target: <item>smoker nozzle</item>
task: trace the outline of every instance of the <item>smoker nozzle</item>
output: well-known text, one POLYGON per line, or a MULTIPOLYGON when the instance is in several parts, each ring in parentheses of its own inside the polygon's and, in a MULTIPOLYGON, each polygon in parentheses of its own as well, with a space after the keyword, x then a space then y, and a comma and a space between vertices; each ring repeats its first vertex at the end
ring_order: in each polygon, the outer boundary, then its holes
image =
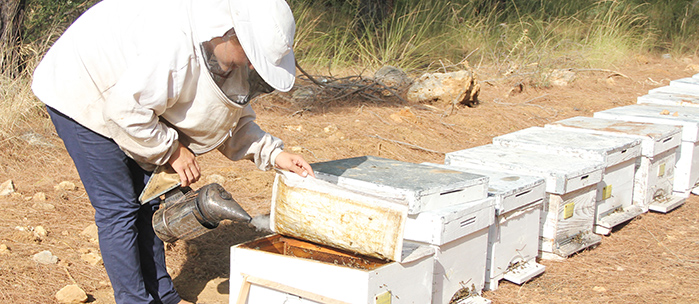
POLYGON ((198 190, 199 194, 196 201, 196 207, 201 215, 200 223, 210 229, 217 227, 220 221, 227 219, 236 222, 249 223, 252 219, 250 215, 243 209, 221 185, 214 183, 205 186, 198 190))

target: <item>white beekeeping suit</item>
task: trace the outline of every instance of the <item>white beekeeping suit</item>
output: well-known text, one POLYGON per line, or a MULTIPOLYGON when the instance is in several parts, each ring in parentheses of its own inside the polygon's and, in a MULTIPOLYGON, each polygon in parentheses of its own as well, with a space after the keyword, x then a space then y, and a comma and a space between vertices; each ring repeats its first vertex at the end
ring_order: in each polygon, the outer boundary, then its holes
POLYGON ((293 86, 295 75, 294 58, 292 48, 295 27, 291 12, 283 1, 264 1, 266 5, 244 0, 104 0, 82 15, 52 47, 35 71, 32 89, 43 102, 88 128, 115 141, 125 152, 145 168, 163 164, 170 158, 178 142, 186 146, 197 155, 217 148, 231 159, 252 159, 260 169, 269 169, 282 146, 281 141, 261 130, 254 121, 255 115, 246 98, 249 88, 247 67, 237 69, 219 86, 208 71, 202 43, 223 35, 234 27, 235 33, 254 68, 266 82, 275 89, 287 91, 293 86))

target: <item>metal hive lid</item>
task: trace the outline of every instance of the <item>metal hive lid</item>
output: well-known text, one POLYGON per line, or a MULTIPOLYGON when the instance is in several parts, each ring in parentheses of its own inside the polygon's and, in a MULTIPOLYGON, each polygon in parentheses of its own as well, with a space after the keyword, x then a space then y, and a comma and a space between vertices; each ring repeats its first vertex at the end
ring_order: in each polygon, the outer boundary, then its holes
POLYGON ((636 157, 640 155, 640 140, 631 138, 613 137, 598 134, 574 132, 568 130, 536 127, 532 127, 503 135, 493 138, 493 143, 498 145, 512 147, 541 151, 550 150, 575 155, 579 157, 607 162, 607 156, 617 152, 636 148, 635 155, 629 155, 629 157, 636 157))
POLYGON ((489 181, 486 176, 451 170, 440 170, 430 166, 371 156, 356 157, 311 164, 314 171, 319 178, 332 180, 337 178, 350 179, 381 185, 392 188, 421 192, 443 191, 449 189, 460 189, 468 186, 485 184, 489 181))
POLYGON ((641 122, 676 125, 682 126, 682 141, 696 142, 699 137, 699 107, 688 107, 664 105, 646 104, 636 104, 627 106, 614 108, 598 112, 593 115, 594 117, 641 122))

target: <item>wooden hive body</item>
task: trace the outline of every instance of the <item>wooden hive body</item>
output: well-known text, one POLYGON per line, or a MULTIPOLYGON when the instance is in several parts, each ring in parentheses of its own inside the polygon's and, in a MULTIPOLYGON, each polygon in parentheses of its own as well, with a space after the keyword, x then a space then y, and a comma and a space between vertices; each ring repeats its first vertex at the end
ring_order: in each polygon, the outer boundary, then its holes
POLYGON ((458 151, 447 153, 445 160, 446 165, 472 169, 504 171, 527 175, 533 175, 545 179, 547 193, 544 198, 540 222, 540 234, 539 250, 542 258, 551 259, 561 259, 585 248, 598 244, 602 238, 592 233, 595 211, 595 200, 597 184, 601 181, 604 166, 603 162, 513 148, 500 147, 490 144, 458 151))
POLYGON ((602 181, 598 186, 595 225, 594 232, 601 234, 609 234, 612 228, 635 217, 643 212, 641 208, 633 205, 633 177, 635 173, 635 163, 641 153, 640 140, 631 138, 613 137, 597 134, 573 132, 563 129, 556 129, 536 127, 532 127, 496 137, 492 141, 497 145, 570 156, 603 161, 605 165, 602 181))
POLYGON ((544 271, 545 267, 537 263, 540 220, 543 201, 546 195, 544 178, 534 176, 502 171, 477 169, 450 165, 430 164, 436 167, 462 171, 489 177, 489 197, 495 198, 496 210, 496 216, 494 224, 490 226, 488 248, 488 259, 486 281, 486 290, 496 290, 500 280, 505 279, 516 284, 521 284, 544 271))
POLYGON ((643 211, 651 210, 661 212, 666 212, 675 208, 684 202, 684 198, 672 194, 674 175, 674 167, 676 152, 681 142, 681 134, 682 128, 678 126, 624 121, 590 117, 574 117, 545 125, 546 128, 556 128, 574 131, 635 138, 641 140, 641 156, 636 163, 636 169, 634 177, 633 198, 634 204, 641 207, 643 211))
POLYGON ((645 104, 633 105, 615 108, 594 113, 594 117, 628 121, 682 126, 681 144, 678 151, 674 174, 673 192, 685 198, 689 196, 699 180, 699 146, 697 143, 699 139, 699 108, 688 107, 645 104))
POLYGON ((263 238, 231 247, 230 280, 230 303, 268 304, 273 303, 295 303, 304 304, 323 303, 336 304, 351 303, 356 304, 399 303, 414 304, 432 302, 432 295, 434 255, 428 255, 406 263, 402 263, 380 260, 305 241, 274 234, 263 238))

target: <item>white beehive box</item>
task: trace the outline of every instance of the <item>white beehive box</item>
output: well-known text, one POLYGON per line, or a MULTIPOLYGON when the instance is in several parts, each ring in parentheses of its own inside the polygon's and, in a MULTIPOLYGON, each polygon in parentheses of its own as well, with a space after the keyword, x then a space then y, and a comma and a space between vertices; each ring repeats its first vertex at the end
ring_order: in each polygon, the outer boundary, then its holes
POLYGON ((437 209, 487 197, 487 177, 470 174, 456 171, 442 172, 431 167, 423 165, 371 156, 364 156, 311 164, 317 178, 351 190, 391 198, 408 206, 408 214, 415 214, 424 211, 437 209))
POLYGON ((691 92, 696 92, 694 93, 699 94, 699 80, 692 77, 687 77, 689 78, 684 78, 670 81, 670 86, 688 90, 691 92))
POLYGON ((699 108, 691 107, 672 106, 644 104, 626 106, 614 108, 594 113, 594 117, 629 121, 682 126, 682 142, 679 149, 674 174, 673 190, 676 194, 686 198, 696 186, 699 179, 699 147, 697 142, 699 141, 699 108))
POLYGON ((486 279, 486 289, 493 290, 497 289, 500 280, 505 279, 516 284, 521 284, 544 272, 545 267, 537 263, 539 236, 540 219, 543 201, 546 195, 544 178, 508 172, 491 170, 482 170, 451 165, 429 164, 437 167, 462 171, 489 177, 489 197, 495 198, 496 212, 495 224, 490 226, 488 248, 488 259, 486 279))
POLYGON ((472 293, 470 301, 482 300, 479 295, 484 288, 486 279, 486 265, 488 248, 489 230, 495 217, 494 198, 488 198, 434 210, 424 211, 416 215, 408 217, 404 236, 408 240, 429 244, 435 251, 435 259, 433 284, 433 304, 439 304, 448 303, 459 290, 465 287, 472 293))
POLYGON ((688 88, 684 86, 674 86, 670 85, 668 86, 664 86, 656 88, 649 90, 649 94, 667 94, 676 95, 695 96, 699 95, 698 91, 692 88, 688 88))
POLYGON ((596 192, 597 183, 601 181, 604 164, 600 161, 595 161, 560 155, 536 152, 521 149, 500 147, 490 144, 445 154, 445 164, 460 167, 464 167, 482 170, 496 170, 543 177, 546 182, 546 195, 544 199, 540 225, 539 242, 540 256, 545 259, 559 259, 567 257, 581 250, 597 244, 601 241, 601 237, 592 233, 595 214, 596 192))
POLYGON ((682 197, 673 195, 674 166, 676 159, 676 152, 681 142, 681 134, 682 128, 678 126, 624 121, 589 117, 574 117, 545 125, 546 128, 560 128, 574 131, 629 137, 641 140, 641 156, 636 164, 636 171, 634 179, 633 196, 634 204, 640 206, 645 210, 651 210, 659 212, 667 212, 682 204, 686 200, 682 197))
POLYGON ((431 303, 432 295, 434 255, 429 255, 407 263, 389 262, 351 254, 333 248, 275 234, 264 238, 231 247, 230 280, 230 303, 264 304, 277 303, 302 303, 306 304, 327 303, 339 304, 344 303, 362 304, 403 303, 420 304, 431 303))
POLYGON ((695 96, 693 95, 680 94, 664 93, 654 93, 641 96, 637 97, 637 104, 652 104, 665 105, 688 106, 699 106, 699 94, 695 96))
POLYGON ((601 161, 605 163, 605 168, 602 179, 598 185, 596 214, 594 232, 600 234, 609 234, 612 228, 633 218, 644 212, 642 208, 633 204, 633 190, 636 160, 641 156, 640 140, 631 138, 613 137, 596 134, 587 134, 558 129, 550 129, 539 127, 532 127, 493 138, 493 144, 506 147, 514 147, 539 152, 544 152, 601 161))

